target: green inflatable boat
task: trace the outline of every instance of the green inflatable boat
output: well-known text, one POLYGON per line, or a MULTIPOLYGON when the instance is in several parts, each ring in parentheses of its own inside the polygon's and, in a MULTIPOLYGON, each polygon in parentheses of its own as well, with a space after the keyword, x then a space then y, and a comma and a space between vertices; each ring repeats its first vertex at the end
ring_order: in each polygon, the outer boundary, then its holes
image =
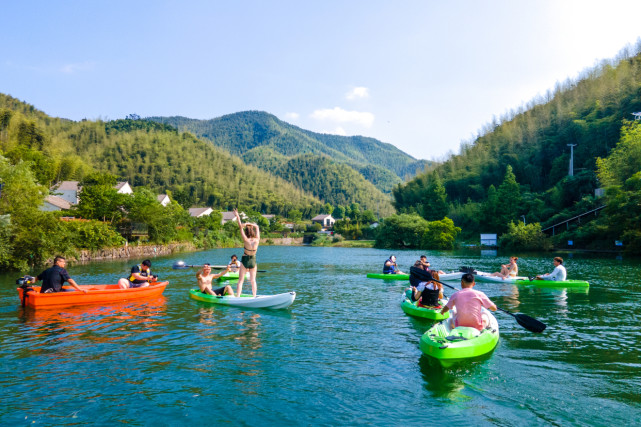
POLYGON ((487 327, 481 331, 471 327, 452 327, 457 313, 452 314, 452 319, 441 321, 428 330, 420 339, 420 349, 426 355, 438 360, 443 367, 449 367, 459 362, 489 354, 497 345, 499 338, 499 329, 497 320, 489 311, 483 308, 483 316, 489 320, 487 327))
POLYGON ((526 285, 540 287, 555 287, 553 288, 571 287, 573 288, 578 287, 580 288, 589 287, 589 283, 587 281, 579 280, 553 281, 551 280, 517 280, 516 283, 518 285, 526 285))
POLYGON ((443 306, 447 303, 448 299, 439 300, 440 308, 418 306, 416 302, 412 302, 409 298, 405 297, 401 303, 401 307, 403 311, 407 314, 411 316, 437 321, 449 318, 449 312, 445 313, 445 315, 441 314, 442 305, 443 306))
POLYGON ((367 273, 367 278, 381 279, 388 280, 409 280, 409 274, 395 274, 373 273, 367 273))

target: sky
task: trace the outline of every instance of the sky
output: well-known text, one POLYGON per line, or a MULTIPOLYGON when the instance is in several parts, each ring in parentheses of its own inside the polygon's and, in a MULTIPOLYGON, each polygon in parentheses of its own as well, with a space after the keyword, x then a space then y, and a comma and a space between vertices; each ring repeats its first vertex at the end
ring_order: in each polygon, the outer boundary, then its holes
POLYGON ((614 58, 624 47, 634 47, 641 38, 641 1, 507 0, 414 1, 258 1, 150 1, 120 0, 64 1, 0 0, 2 29, 0 35, 0 91, 26 102, 50 115, 75 120, 114 120, 133 114, 141 116, 183 116, 202 120, 248 110, 266 111, 287 122, 315 132, 372 137, 394 145, 415 158, 440 161, 459 151, 461 143, 471 141, 485 125, 553 89, 555 84, 573 79, 602 61, 614 58))

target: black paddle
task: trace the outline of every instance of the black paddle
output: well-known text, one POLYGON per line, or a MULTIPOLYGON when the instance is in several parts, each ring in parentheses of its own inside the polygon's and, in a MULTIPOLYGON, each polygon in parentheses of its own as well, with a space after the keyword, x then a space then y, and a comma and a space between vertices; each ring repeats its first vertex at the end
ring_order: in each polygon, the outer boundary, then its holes
MULTIPOLYGON (((538 333, 542 332, 546 329, 547 325, 541 322, 536 319, 521 313, 513 313, 497 306, 497 309, 514 317, 519 325, 530 331, 538 333)), ((434 281, 440 284, 448 287, 455 290, 458 289, 454 287, 434 279, 429 272, 416 267, 410 267, 410 274, 414 274, 425 281, 434 281)))
MULTIPOLYGON (((175 263, 174 263, 172 267, 174 269, 179 269, 200 268, 204 266, 202 265, 189 265, 187 264, 183 261, 179 261, 175 263)), ((217 265, 215 266, 209 266, 213 269, 225 269, 228 267, 226 266, 221 266, 217 265)), ((257 270, 257 272, 268 272, 265 270, 257 270)))

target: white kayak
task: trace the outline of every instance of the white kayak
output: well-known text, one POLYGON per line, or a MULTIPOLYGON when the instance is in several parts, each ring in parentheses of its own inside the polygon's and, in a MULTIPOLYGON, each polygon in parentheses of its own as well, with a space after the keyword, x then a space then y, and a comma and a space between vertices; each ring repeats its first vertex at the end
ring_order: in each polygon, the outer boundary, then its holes
POLYGON ((528 277, 518 276, 509 276, 505 278, 498 276, 492 276, 492 273, 489 273, 480 271, 476 271, 475 275, 475 282, 500 283, 509 283, 514 284, 518 280, 529 280, 528 277))
POLYGON ((196 300, 210 303, 240 307, 251 308, 259 308, 280 309, 289 307, 294 301, 296 296, 296 292, 290 292, 273 295, 258 295, 254 297, 250 295, 241 295, 241 297, 229 296, 218 296, 206 294, 197 289, 192 289, 190 292, 190 297, 196 300))

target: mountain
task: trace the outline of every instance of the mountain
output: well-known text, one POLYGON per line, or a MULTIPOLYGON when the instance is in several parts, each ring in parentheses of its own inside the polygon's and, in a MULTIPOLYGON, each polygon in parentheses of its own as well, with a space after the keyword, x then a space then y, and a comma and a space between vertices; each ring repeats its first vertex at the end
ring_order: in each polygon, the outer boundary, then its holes
MULTIPOLYGON (((51 117, 31 106, 8 95, 0 94, 0 153, 14 162, 25 160, 32 161, 39 182, 48 187, 53 183, 64 180, 79 180, 93 170, 108 172, 128 181, 135 186, 146 186, 160 193, 171 191, 174 198, 186 206, 193 204, 211 206, 217 209, 229 209, 237 206, 262 212, 285 215, 292 209, 300 210, 306 218, 317 214, 328 200, 360 204, 362 209, 379 210, 381 215, 388 215, 394 212, 389 195, 384 195, 355 171, 352 177, 342 169, 337 180, 349 183, 349 187, 340 187, 341 198, 330 191, 314 192, 327 200, 314 196, 313 187, 306 190, 270 172, 245 163, 242 159, 190 133, 180 132, 173 126, 152 121, 127 119, 107 122, 83 120, 79 122, 51 117)), ((294 172, 282 170, 281 174, 288 179, 293 179, 294 172)), ((309 175, 298 182, 310 183, 309 175)))
MULTIPOLYGON (((411 177, 425 170, 432 162, 415 159, 392 145, 370 138, 359 136, 349 137, 316 133, 302 129, 282 121, 270 114, 258 111, 246 111, 208 120, 197 120, 178 116, 170 117, 148 117, 147 120, 168 124, 182 131, 187 131, 210 141, 215 145, 243 158, 260 168, 269 170, 273 156, 263 161, 257 153, 265 153, 262 148, 269 148, 274 153, 289 158, 304 154, 331 157, 334 161, 348 165, 383 192, 389 193, 394 186, 402 182, 402 178, 411 177)), ((306 155, 307 160, 313 158, 306 155)))

